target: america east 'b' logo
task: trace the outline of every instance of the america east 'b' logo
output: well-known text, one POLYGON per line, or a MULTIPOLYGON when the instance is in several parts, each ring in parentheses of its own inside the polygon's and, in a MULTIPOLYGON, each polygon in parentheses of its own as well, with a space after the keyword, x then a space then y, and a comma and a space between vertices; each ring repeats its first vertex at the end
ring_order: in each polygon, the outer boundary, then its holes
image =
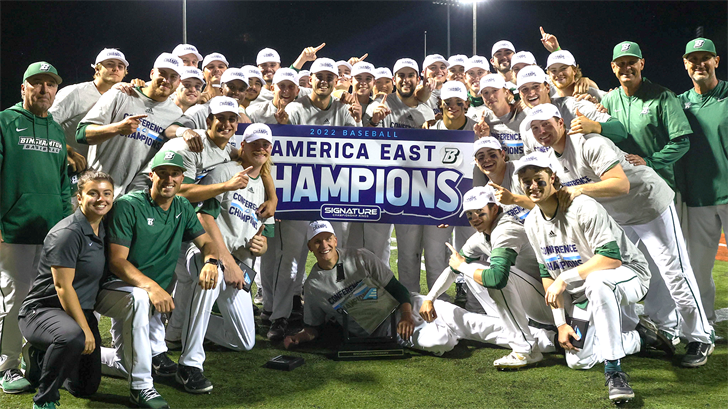
POLYGON ((444 152, 442 162, 444 164, 454 164, 458 159, 460 153, 459 149, 455 148, 444 148, 444 152))
POLYGON ((624 52, 628 51, 630 49, 631 45, 632 44, 623 44, 621 48, 621 51, 624 52))
POLYGON ((694 48, 701 48, 703 46, 704 42, 704 40, 696 40, 695 43, 694 48))

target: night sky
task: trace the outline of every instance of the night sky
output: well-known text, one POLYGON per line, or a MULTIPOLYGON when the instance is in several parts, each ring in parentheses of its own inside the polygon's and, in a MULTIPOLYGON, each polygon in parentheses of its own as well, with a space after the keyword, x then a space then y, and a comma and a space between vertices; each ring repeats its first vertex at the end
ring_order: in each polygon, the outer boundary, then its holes
MULTIPOLYGON (((272 47, 280 52, 284 66, 292 63, 304 47, 327 43, 318 55, 338 60, 369 53, 368 61, 378 66, 392 66, 399 57, 411 57, 421 63, 424 57, 424 31, 427 31, 427 53, 447 54, 447 7, 428 1, 387 2, 383 1, 298 1, 278 2, 189 0, 187 4, 188 42, 196 45, 203 55, 216 51, 224 54, 233 66, 255 63, 255 55, 262 47, 272 47)), ((595 80, 603 90, 619 85, 609 66, 613 46, 624 40, 638 41, 647 63, 643 75, 679 93, 691 87, 681 59, 686 42, 695 37, 696 27, 703 26, 705 37, 713 39, 720 55, 725 56, 728 43, 728 2, 542 1, 535 2, 490 0, 478 5, 477 23, 478 53, 489 57, 492 44, 501 39, 512 40, 517 50, 533 51, 540 65, 545 65, 548 53, 540 43, 539 25, 558 37, 563 48, 572 52, 585 75, 595 80)), ((57 67, 65 85, 92 80, 94 56, 104 47, 114 47, 124 52, 130 64, 127 80, 134 78, 147 79, 155 57, 182 42, 182 1, 153 1, 15 2, 3 0, 0 4, 0 93, 0 110, 20 101, 19 87, 25 67, 32 62, 46 60, 57 67)), ((472 5, 451 7, 451 54, 472 54, 472 5)), ((718 78, 727 79, 728 63, 726 59, 718 69, 718 78)))

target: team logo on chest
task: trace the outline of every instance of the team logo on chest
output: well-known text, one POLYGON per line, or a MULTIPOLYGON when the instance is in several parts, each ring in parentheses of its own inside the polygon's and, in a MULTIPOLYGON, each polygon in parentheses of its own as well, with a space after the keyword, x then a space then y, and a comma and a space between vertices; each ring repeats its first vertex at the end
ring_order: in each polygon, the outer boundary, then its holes
POLYGON ((154 218, 147 218, 147 222, 149 226, 153 226, 154 224, 154 218))

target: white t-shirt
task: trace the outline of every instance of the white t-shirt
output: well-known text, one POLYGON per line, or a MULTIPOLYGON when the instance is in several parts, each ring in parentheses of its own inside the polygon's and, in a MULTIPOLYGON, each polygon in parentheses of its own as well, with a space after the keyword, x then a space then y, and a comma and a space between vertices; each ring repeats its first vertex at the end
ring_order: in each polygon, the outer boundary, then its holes
POLYGON ((122 121, 126 116, 147 115, 141 122, 137 131, 129 135, 117 135, 99 144, 90 146, 88 157, 89 168, 105 172, 111 175, 115 182, 115 198, 125 193, 127 188, 135 177, 160 149, 166 140, 164 136, 164 130, 182 116, 181 109, 168 99, 162 102, 158 102, 143 94, 138 87, 133 97, 113 89, 105 93, 88 113, 79 123, 106 125, 122 121))
POLYGON ((55 121, 60 124, 64 131, 66 138, 66 143, 84 156, 87 156, 89 147, 88 145, 77 143, 75 136, 77 127, 80 122, 101 97, 101 96, 93 81, 89 81, 64 87, 57 92, 54 102, 49 111, 55 121))
MULTIPOLYGON (((420 102, 416 107, 411 107, 407 105, 399 98, 396 92, 392 95, 388 96, 386 104, 391 111, 378 125, 379 127, 392 128, 421 128, 425 122, 435 119, 434 113, 430 107, 420 102)), ((371 118, 375 107, 379 105, 379 102, 374 102, 367 107, 366 114, 371 118)))
POLYGON ((314 106, 310 98, 306 98, 294 101, 287 105, 285 109, 289 116, 289 123, 293 125, 308 125, 331 126, 358 126, 348 109, 348 105, 342 103, 339 99, 332 96, 328 109, 322 110, 314 106))

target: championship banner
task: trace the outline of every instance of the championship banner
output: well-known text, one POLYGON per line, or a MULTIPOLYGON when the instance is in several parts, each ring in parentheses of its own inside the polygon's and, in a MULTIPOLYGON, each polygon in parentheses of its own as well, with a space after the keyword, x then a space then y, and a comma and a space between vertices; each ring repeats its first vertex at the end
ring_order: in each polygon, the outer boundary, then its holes
MULTIPOLYGON (((472 148, 474 137, 473 131, 451 131, 418 129, 290 125, 269 125, 274 136, 272 159, 274 164, 272 171, 279 200, 275 218, 294 220, 317 220, 432 225, 468 225, 467 220, 458 216, 462 208, 462 195, 472 187, 473 155, 472 148)), ((240 124, 234 140, 237 147, 247 124, 240 124)))

